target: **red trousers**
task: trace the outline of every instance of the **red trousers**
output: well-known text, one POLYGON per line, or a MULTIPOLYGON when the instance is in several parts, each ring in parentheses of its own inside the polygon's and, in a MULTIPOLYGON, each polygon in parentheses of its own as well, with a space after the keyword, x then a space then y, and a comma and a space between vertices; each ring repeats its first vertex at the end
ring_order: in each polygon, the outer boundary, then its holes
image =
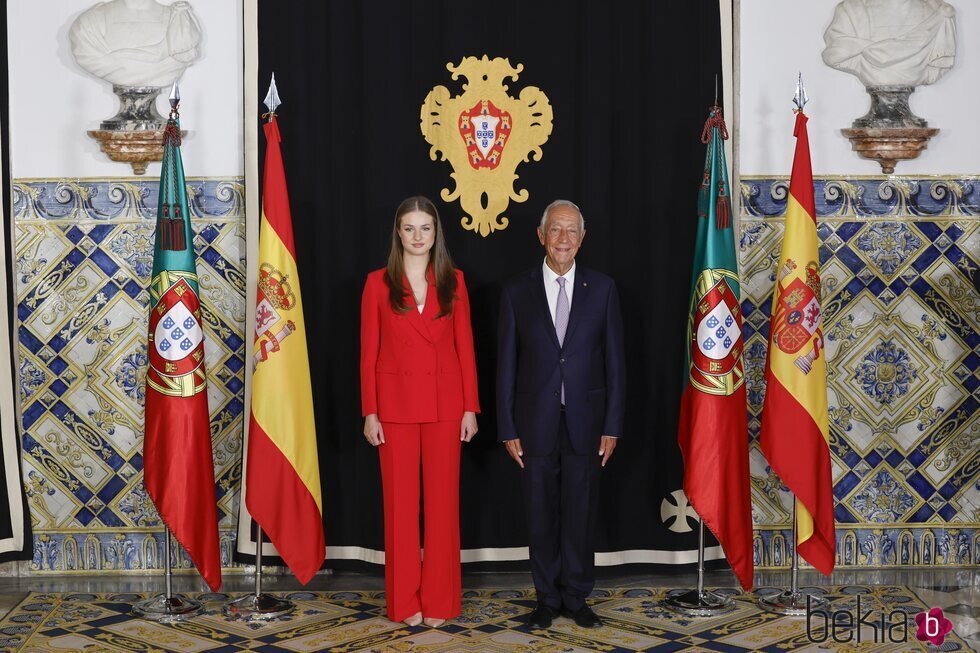
POLYGON ((455 421, 412 424, 382 422, 385 443, 379 446, 384 495, 385 573, 388 618, 394 621, 401 621, 420 611, 428 618, 451 619, 461 613, 461 573, 459 528, 460 420, 455 421), (424 560, 420 546, 419 521, 420 487, 424 498, 424 560))

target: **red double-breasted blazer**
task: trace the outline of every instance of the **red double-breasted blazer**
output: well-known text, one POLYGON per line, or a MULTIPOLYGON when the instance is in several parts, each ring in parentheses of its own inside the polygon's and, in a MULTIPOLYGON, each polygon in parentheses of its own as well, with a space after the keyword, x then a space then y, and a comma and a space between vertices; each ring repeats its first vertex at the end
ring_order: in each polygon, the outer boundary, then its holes
POLYGON ((385 268, 368 274, 362 297, 360 369, 362 412, 365 416, 376 412, 382 422, 417 423, 461 420, 464 411, 479 412, 476 368, 468 296, 462 272, 456 269, 457 287, 452 314, 436 318, 440 310, 434 280, 430 279, 423 313, 413 306, 405 313, 396 312, 390 305, 388 287, 384 279, 385 268))

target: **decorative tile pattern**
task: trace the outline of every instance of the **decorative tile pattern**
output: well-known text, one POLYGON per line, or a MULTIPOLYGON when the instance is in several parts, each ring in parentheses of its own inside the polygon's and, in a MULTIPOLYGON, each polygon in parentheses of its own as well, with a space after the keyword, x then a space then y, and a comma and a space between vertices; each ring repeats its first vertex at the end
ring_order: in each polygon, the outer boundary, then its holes
MULTIPOLYGON (((876 178, 814 180, 823 283, 831 447, 838 534, 839 566, 980 565, 980 249, 980 178, 924 179, 876 178)), ((740 247, 746 360, 757 566, 787 566, 791 495, 768 466, 757 444, 765 385, 764 374, 774 267, 781 243, 789 180, 743 178, 740 247)))
MULTIPOLYGON (((14 179, 12 186, 12 216, 16 221, 31 220, 91 220, 106 222, 156 220, 159 180, 138 178, 114 179, 14 179)), ((189 205, 193 217, 202 219, 240 221, 244 218, 244 180, 240 178, 227 179, 187 178, 187 189, 189 205)), ((148 253, 152 258, 152 246, 148 253)))
POLYGON ((858 362, 854 378, 868 397, 882 405, 890 405, 908 393, 910 382, 919 378, 916 366, 911 363, 909 353, 904 349, 896 345, 893 339, 883 339, 858 362))
MULTIPOLYGON (((856 629, 837 629, 837 638, 850 644, 834 643, 822 614, 808 620, 784 617, 759 610, 756 594, 737 594, 729 588, 717 591, 733 596, 737 610, 721 617, 689 619, 667 612, 661 605, 667 590, 656 588, 596 589, 589 602, 604 621, 603 629, 581 629, 568 618, 559 617, 550 630, 531 629, 525 622, 536 601, 531 589, 464 591, 461 615, 440 628, 410 627, 384 618, 384 593, 363 591, 323 592, 295 592, 284 595, 298 606, 291 614, 266 622, 250 622, 222 615, 222 604, 232 597, 221 593, 196 595, 206 606, 200 615, 180 624, 159 624, 132 617, 131 608, 144 594, 31 594, 0 623, 0 646, 12 650, 128 650, 179 651, 352 652, 425 651, 431 653, 499 651, 504 652, 628 653, 642 651, 714 651, 783 653, 789 651, 858 648, 879 653, 926 649, 915 640, 915 616, 932 606, 916 595, 918 590, 896 586, 844 586, 826 588, 831 610, 855 613, 859 604, 865 622, 856 629)), ((959 618, 941 649, 945 651, 969 651, 971 642, 964 641, 959 628, 970 629, 969 604, 946 605, 959 618)), ((757 594, 775 593, 774 588, 761 588, 757 594)))
POLYGON ((911 511, 923 503, 912 494, 890 470, 887 469, 866 474, 866 478, 849 502, 853 512, 863 518, 864 521, 874 523, 892 523, 904 521, 911 511))
MULTIPOLYGON (((833 468, 838 520, 838 561, 841 566, 980 565, 980 294, 980 178, 914 179, 894 178, 820 179, 816 183, 825 307, 833 468)), ((152 260, 157 183, 143 180, 16 180, 13 186, 19 389, 24 429, 23 475, 35 534, 34 571, 64 573, 161 568, 161 525, 142 485, 142 381, 145 367, 146 291, 152 260)), ((207 334, 206 347, 223 564, 231 566, 240 478, 245 304, 243 180, 192 179, 188 180, 207 334)), ((756 563, 760 567, 788 566, 790 494, 765 462, 756 442, 765 387, 764 374, 774 264, 780 246, 788 180, 743 178, 740 232, 746 376, 749 407, 756 563)), ((177 567, 190 567, 182 556, 177 567)))
MULTIPOLYGON (((48 572, 155 569, 161 567, 162 537, 160 521, 142 483, 142 426, 146 359, 147 287, 152 268, 158 182, 144 180, 15 180, 13 186, 20 397, 22 401, 24 479, 36 541, 31 571, 48 572)), ((206 335, 206 349, 222 562, 231 566, 237 520, 243 402, 243 333, 245 316, 243 179, 188 179, 187 184, 194 229, 206 335)), ((190 567, 183 556, 174 564, 190 567)))
MULTIPOLYGON (((816 209, 819 217, 880 218, 892 216, 916 217, 980 216, 980 177, 951 178, 947 177, 924 178, 871 176, 847 178, 814 178, 816 209)), ((741 179, 741 212, 743 219, 784 216, 789 190, 789 179, 746 176, 741 179)))

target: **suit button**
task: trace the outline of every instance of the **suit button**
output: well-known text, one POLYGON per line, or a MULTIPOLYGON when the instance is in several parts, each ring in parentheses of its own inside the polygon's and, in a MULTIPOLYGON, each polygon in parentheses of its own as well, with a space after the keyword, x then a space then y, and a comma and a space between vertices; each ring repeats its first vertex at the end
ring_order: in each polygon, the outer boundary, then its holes
POLYGON ((559 397, 560 396, 560 392, 556 391, 554 394, 555 397, 559 397))
POLYGON ((561 363, 565 363, 566 361, 566 359, 565 358, 561 358, 559 362, 561 363))

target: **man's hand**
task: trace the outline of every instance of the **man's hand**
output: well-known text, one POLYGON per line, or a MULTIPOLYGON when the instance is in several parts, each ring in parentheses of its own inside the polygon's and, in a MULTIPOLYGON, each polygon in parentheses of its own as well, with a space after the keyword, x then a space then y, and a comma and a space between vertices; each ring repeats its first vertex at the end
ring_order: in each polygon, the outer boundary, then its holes
POLYGON ((605 467, 609 459, 612 455, 617 445, 617 438, 612 436, 602 435, 598 455, 602 457, 601 466, 605 467))
POLYGON ((507 452, 522 469, 525 467, 522 459, 523 452, 519 438, 508 440, 504 442, 507 452))

